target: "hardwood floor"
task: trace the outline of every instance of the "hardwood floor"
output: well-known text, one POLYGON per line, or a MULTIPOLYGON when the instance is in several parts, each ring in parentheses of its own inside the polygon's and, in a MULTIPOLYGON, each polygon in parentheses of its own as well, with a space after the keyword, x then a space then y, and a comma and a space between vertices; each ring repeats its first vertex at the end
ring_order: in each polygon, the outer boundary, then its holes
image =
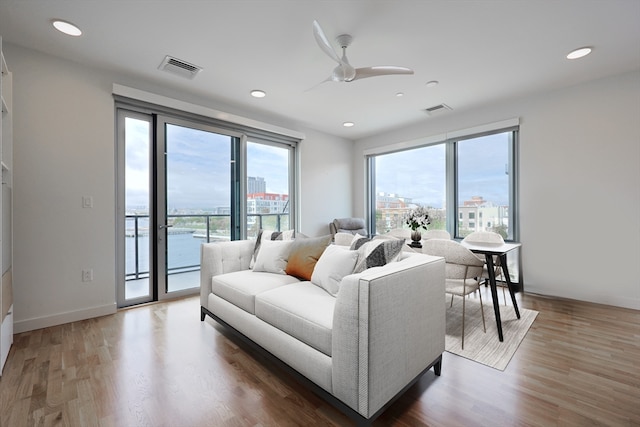
MULTIPOLYGON (((0 426, 335 426, 352 425, 351 421, 260 355, 255 354, 231 334, 210 319, 200 322, 198 297, 122 310, 114 315, 23 333, 17 334, 0 382, 0 426)), ((430 371, 376 421, 375 426, 640 426, 640 312, 586 303, 518 294, 520 305, 541 312, 504 373, 445 352, 441 378, 430 371)))

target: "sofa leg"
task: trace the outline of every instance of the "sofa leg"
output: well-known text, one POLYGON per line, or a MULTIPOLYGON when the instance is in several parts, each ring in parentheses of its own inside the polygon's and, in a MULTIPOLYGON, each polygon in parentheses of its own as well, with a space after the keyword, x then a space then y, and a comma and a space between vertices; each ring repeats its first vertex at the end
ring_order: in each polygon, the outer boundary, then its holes
POLYGON ((207 314, 204 308, 205 307, 201 307, 201 321, 204 321, 205 319, 206 314, 207 314))
POLYGON ((436 376, 440 376, 441 375, 442 361, 442 357, 441 355, 439 359, 434 365, 434 372, 436 376))

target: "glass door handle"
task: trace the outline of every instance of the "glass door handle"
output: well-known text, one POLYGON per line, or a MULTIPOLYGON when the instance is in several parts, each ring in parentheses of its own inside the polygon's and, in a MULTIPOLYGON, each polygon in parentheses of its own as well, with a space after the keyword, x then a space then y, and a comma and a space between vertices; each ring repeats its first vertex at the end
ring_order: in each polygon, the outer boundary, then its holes
POLYGON ((166 225, 160 225, 159 228, 160 229, 170 228, 174 226, 172 224, 168 224, 166 225))

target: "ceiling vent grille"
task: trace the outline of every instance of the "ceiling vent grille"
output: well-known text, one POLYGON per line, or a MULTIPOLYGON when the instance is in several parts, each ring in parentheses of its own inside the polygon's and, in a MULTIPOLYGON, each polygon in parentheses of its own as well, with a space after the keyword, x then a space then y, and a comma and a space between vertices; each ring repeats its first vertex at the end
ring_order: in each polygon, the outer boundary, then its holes
POLYGON ((427 108, 424 110, 427 114, 432 115, 452 110, 452 108, 445 104, 440 104, 427 108))
POLYGON ((189 79, 193 79, 203 68, 187 62, 167 55, 162 62, 158 68, 158 69, 172 73, 189 79))

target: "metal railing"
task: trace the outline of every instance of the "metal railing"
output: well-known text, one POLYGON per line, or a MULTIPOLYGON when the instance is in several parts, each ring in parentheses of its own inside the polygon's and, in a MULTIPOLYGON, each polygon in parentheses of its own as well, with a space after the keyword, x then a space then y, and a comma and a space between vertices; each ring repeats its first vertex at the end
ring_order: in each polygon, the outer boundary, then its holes
MULTIPOLYGON (((167 225, 172 228, 167 228, 167 243, 170 235, 183 234, 191 234, 195 237, 203 238, 208 243, 217 240, 230 240, 230 215, 226 214, 172 214, 167 216, 167 225), (223 221, 213 230, 214 220, 223 221), (194 221, 185 221, 191 217, 194 221)), ((125 238, 133 238, 132 254, 125 248, 126 258, 133 257, 133 271, 125 271, 125 280, 136 280, 149 277, 148 269, 141 271, 140 259, 141 255, 139 237, 144 236, 149 236, 150 232, 149 225, 149 215, 132 215, 125 215, 125 223, 133 222, 133 228, 125 226, 125 238), (146 220, 146 227, 140 225, 146 220)), ((283 226, 288 227, 289 213, 252 214, 247 214, 247 233, 249 238, 255 238, 259 230, 265 227, 279 232, 283 226)), ((167 268, 167 274, 175 274, 199 270, 201 264, 178 265, 167 268)))

